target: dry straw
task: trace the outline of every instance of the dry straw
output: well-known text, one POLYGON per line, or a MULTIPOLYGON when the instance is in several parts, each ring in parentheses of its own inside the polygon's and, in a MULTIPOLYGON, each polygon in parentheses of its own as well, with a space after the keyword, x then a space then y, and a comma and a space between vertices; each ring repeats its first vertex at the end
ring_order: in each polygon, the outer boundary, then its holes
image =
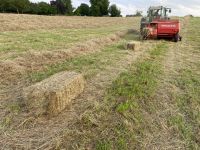
POLYGON ((83 92, 85 82, 83 76, 74 72, 62 72, 51 76, 51 77, 24 89, 24 94, 23 92, 25 102, 27 105, 29 110, 33 112, 33 114, 39 116, 43 115, 52 116, 56 116, 68 106, 69 106, 70 102, 75 98, 81 93, 83 92))
POLYGON ((99 18, 95 17, 85 17, 65 16, 49 16, 35 15, 31 15, 19 14, 21 15, 13 14, 6 14, 2 13, 4 14, 0 14, 0 31, 4 32, 5 31, 14 31, 25 30, 52 29, 56 29, 60 28, 67 29, 73 29, 90 28, 107 27, 114 26, 117 24, 121 24, 119 25, 126 26, 132 24, 135 20, 139 20, 139 18, 134 18, 128 17, 130 18, 116 17, 111 18, 109 17, 103 17, 99 18))
POLYGON ((132 42, 125 43, 125 49, 136 50, 138 50, 140 47, 140 42, 136 41, 130 41, 132 42))
POLYGON ((44 69, 46 67, 45 66, 61 62, 78 56, 94 53, 101 50, 102 47, 109 45, 117 41, 122 37, 126 35, 126 34, 131 31, 124 30, 126 31, 120 31, 114 34, 112 34, 106 37, 103 37, 89 40, 84 43, 80 43, 66 50, 53 51, 53 52, 49 51, 45 52, 38 52, 30 51, 32 52, 27 52, 20 57, 17 58, 13 60, 7 61, 6 62, 0 61, 0 76, 3 81, 10 81, 17 77, 14 75, 18 75, 20 71, 20 75, 29 72, 39 71, 44 69))
MULTIPOLYGON (((8 85, 10 81, 12 81, 18 78, 23 74, 25 73, 25 69, 22 65, 21 67, 20 65, 15 63, 15 62, 8 60, 4 61, 0 61, 0 84, 4 85, 8 85)), ((12 84, 14 83, 13 81, 12 84)))

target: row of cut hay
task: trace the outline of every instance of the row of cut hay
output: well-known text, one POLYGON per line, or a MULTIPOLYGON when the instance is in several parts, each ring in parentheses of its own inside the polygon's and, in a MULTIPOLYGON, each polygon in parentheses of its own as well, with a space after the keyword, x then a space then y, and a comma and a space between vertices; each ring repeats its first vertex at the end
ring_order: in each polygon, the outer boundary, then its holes
POLYGON ((8 60, 6 61, 0 61, 0 84, 6 86, 12 84, 10 83, 14 84, 15 83, 11 81, 15 81, 15 79, 20 78, 20 76, 24 74, 25 72, 25 68, 22 66, 17 64, 13 61, 8 60))
POLYGON ((32 72, 42 70, 44 69, 46 65, 49 65, 61 62, 72 58, 77 56, 84 55, 92 53, 99 51, 102 47, 109 45, 117 41, 122 37, 126 35, 126 34, 131 31, 121 31, 116 33, 109 36, 90 40, 85 42, 86 43, 81 43, 69 49, 65 50, 42 52, 29 52, 22 55, 22 56, 15 59, 11 61, 9 60, 4 61, 0 61, 0 82, 5 82, 10 81, 16 78, 18 78, 18 75, 21 75, 28 72, 32 72))

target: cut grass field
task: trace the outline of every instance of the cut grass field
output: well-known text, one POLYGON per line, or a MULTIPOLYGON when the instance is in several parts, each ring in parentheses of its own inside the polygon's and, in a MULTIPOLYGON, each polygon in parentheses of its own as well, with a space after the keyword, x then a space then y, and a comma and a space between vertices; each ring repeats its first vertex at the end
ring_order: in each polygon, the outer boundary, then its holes
POLYGON ((112 65, 118 61, 129 53, 129 51, 123 51, 124 47, 123 47, 126 42, 124 41, 134 40, 138 40, 138 35, 131 32, 126 35, 117 43, 111 45, 104 48, 99 52, 97 52, 93 54, 70 59, 65 61, 64 62, 52 65, 46 66, 46 68, 44 71, 34 72, 28 75, 29 80, 31 80, 31 82, 37 82, 42 80, 56 73, 66 70, 73 70, 81 73, 84 74, 85 78, 89 78, 93 76, 102 70, 111 65, 112 65))
POLYGON ((105 37, 111 34, 133 28, 138 28, 138 24, 139 18, 112 18, 104 17, 100 18, 90 17, 73 17, 51 16, 23 15, 4 14, 0 14, 0 50, 0 60, 14 59, 28 52, 39 52, 64 50, 68 49, 74 45, 93 39, 101 37, 105 37))
POLYGON ((172 116, 169 122, 173 127, 174 125, 174 129, 179 135, 184 142, 187 149, 200 149, 200 93, 200 46, 199 44, 200 40, 199 35, 200 37, 200 31, 196 29, 200 20, 199 18, 192 18, 189 23, 188 26, 187 33, 185 37, 187 40, 186 44, 187 46, 182 48, 183 54, 182 56, 185 61, 182 61, 182 66, 181 64, 179 68, 177 68, 178 73, 175 75, 176 79, 174 84, 176 85, 180 92, 174 93, 175 98, 174 102, 175 104, 178 108, 180 113, 176 116, 172 116))
MULTIPOLYGON (((94 147, 98 150, 107 149, 139 149, 143 148, 138 146, 140 142, 141 137, 146 131, 148 127, 148 120, 143 116, 145 115, 144 111, 150 113, 154 113, 156 108, 156 104, 152 101, 154 97, 158 84, 157 77, 162 74, 162 65, 158 63, 162 60, 167 48, 165 44, 160 44, 155 48, 150 51, 150 55, 145 59, 131 66, 127 72, 122 73, 116 81, 112 85, 108 90, 105 96, 104 103, 98 110, 98 111, 90 114, 89 118, 94 118, 93 114, 101 120, 99 121, 104 123, 100 127, 96 129, 96 132, 91 139, 94 143, 94 147)), ((86 125, 89 129, 91 125, 90 119, 86 125)))
MULTIPOLYGON (((55 61, 55 56, 50 59, 44 59, 44 63, 42 69, 33 69, 23 73, 17 77, 17 81, 12 80, 4 85, 0 85, 0 111, 0 144, 3 149, 84 149, 106 150, 153 149, 199 149, 200 123, 200 88, 200 55, 199 38, 200 32, 196 30, 200 22, 200 18, 181 18, 183 26, 182 33, 183 41, 179 43, 175 43, 168 41, 144 41, 139 51, 124 50, 124 43, 133 40, 138 40, 138 32, 139 18, 104 18, 40 16, 22 15, 19 20, 19 15, 8 15, 1 14, 3 19, 0 31, 12 20, 17 20, 15 24, 9 25, 7 30, 0 34, 0 46, 1 60, 3 63, 7 59, 14 62, 23 55, 25 56, 30 52, 51 52, 55 54, 57 50, 67 51, 70 47, 86 43, 91 40, 98 38, 105 38, 119 31, 133 29, 134 31, 128 33, 124 36, 120 36, 109 44, 98 44, 90 49, 95 51, 91 53, 85 53, 85 47, 83 53, 76 53, 76 57, 67 58, 63 57, 55 61), (84 92, 71 103, 70 110, 66 110, 56 117, 49 119, 33 117, 24 104, 21 93, 24 88, 58 73, 64 71, 75 71, 84 75, 87 82, 84 92), (24 23, 20 28, 19 23, 25 20, 28 22, 27 27, 24 23), (56 19, 59 24, 55 24, 52 20, 56 19)), ((37 59, 27 61, 27 64, 37 64, 37 59)), ((10 73, 14 76, 16 73, 10 73)))
POLYGON ((107 17, 92 17, 64 16, 49 16, 35 15, 31 15, 5 14, 0 14, 0 31, 20 31, 24 30, 26 31, 30 30, 47 29, 72 29, 91 28, 108 27, 112 25, 130 25, 135 22, 140 20, 140 18, 132 18, 112 17, 113 18, 107 17))
POLYGON ((107 66, 112 65, 118 61, 118 60, 126 55, 127 55, 128 51, 122 51, 122 50, 121 46, 125 43, 122 41, 118 43, 107 47, 103 49, 103 50, 94 54, 88 55, 90 56, 83 56, 75 58, 70 59, 58 64, 48 66, 44 71, 38 72, 34 72, 29 75, 30 80, 33 82, 38 82, 56 73, 66 70, 73 70, 84 74, 86 79, 92 76, 93 76, 102 70, 104 70, 107 66))
MULTIPOLYGON (((93 28, 79 29, 62 29, 42 30, 22 31, 2 32, 0 35, 0 53, 5 55, 7 53, 13 53, 13 55, 11 58, 19 56, 21 53, 31 51, 41 52, 46 51, 54 51, 67 49, 71 47, 75 44, 79 43, 92 39, 101 37, 106 36, 110 34, 129 29, 130 25, 113 25, 115 26, 104 28, 106 27, 100 27, 92 29, 93 28)), ((10 59, 6 57, 5 57, 2 59, 10 59)))

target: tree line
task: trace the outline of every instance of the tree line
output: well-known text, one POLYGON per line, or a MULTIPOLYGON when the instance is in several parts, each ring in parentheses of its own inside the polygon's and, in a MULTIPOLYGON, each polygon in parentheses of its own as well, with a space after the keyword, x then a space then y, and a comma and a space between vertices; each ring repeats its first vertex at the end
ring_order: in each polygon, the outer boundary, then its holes
POLYGON ((29 14, 48 15, 68 15, 87 16, 106 16, 117 17, 121 16, 121 12, 119 8, 114 4, 110 6, 110 4, 109 0, 90 0, 90 7, 88 4, 82 3, 78 8, 74 8, 72 5, 72 1, 70 0, 53 0, 49 2, 51 3, 41 2, 35 3, 31 2, 28 0, 0 0, 0 12, 3 13, 24 13, 29 14))

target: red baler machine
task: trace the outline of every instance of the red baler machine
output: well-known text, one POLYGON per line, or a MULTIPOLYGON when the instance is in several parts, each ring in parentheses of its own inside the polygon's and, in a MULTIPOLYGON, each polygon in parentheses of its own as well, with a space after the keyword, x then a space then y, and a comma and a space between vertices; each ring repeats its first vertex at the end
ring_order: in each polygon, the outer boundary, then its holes
POLYGON ((179 33, 180 33, 180 24, 179 20, 172 20, 168 17, 167 16, 167 12, 170 12, 171 14, 171 9, 163 7, 164 6, 160 6, 156 7, 150 7, 148 11, 148 16, 141 19, 141 29, 140 27, 142 39, 157 38, 165 38, 172 39, 176 42, 180 40, 180 42, 182 38, 179 33))

